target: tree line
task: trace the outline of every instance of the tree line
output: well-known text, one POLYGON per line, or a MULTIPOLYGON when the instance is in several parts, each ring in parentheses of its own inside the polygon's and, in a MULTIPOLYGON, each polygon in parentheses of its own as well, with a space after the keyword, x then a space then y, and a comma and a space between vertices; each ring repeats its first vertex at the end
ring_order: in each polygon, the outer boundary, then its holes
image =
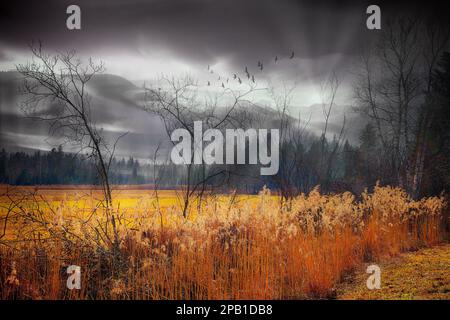
MULTIPOLYGON (((95 165, 91 160, 83 158, 82 156, 68 152, 64 152, 60 145, 58 148, 54 148, 50 151, 37 151, 33 153, 19 152, 7 152, 4 148, 0 152, 0 183, 15 185, 46 185, 65 184, 69 185, 92 184, 100 184, 95 165)), ((143 167, 138 160, 130 157, 127 159, 112 159, 110 177, 112 184, 137 184, 146 182, 142 172, 143 167)))
MULTIPOLYGON (((378 182, 385 184, 395 184, 394 177, 385 177, 381 175, 386 165, 381 154, 381 144, 378 140, 375 127, 369 122, 361 131, 358 138, 358 144, 352 144, 345 140, 334 157, 329 170, 333 174, 327 178, 322 169, 320 159, 331 155, 339 143, 336 135, 332 140, 315 135, 304 135, 301 142, 296 145, 290 140, 285 140, 280 147, 284 154, 280 159, 280 172, 274 176, 260 176, 255 165, 218 166, 210 165, 207 170, 217 172, 229 169, 225 180, 221 174, 205 182, 205 187, 220 191, 234 190, 246 193, 256 193, 264 186, 292 195, 312 190, 316 186, 320 184, 323 192, 337 192, 350 191, 358 194, 365 188, 371 188, 378 182), (291 167, 292 157, 295 157, 295 168, 291 167), (286 169, 289 180, 284 176, 286 169), (330 180, 325 183, 325 178, 330 180)), ((37 151, 33 153, 21 152, 7 152, 4 148, 0 152, 0 183, 15 185, 52 185, 63 184, 70 185, 101 184, 94 162, 80 155, 65 151, 60 146, 49 151, 37 151)), ((157 184, 161 188, 175 188, 183 183, 183 168, 168 162, 151 164, 141 163, 132 157, 127 158, 118 158, 114 157, 111 162, 109 177, 112 184, 157 184)), ((450 162, 446 159, 448 144, 439 140, 446 139, 446 123, 436 126, 432 138, 437 147, 446 149, 435 151, 441 154, 427 158, 428 183, 426 187, 429 194, 436 194, 447 188, 450 180, 446 165, 450 162)), ((203 166, 199 165, 192 169, 192 179, 198 181, 202 175, 203 166)), ((444 112, 448 112, 444 104, 442 110, 435 117, 436 121, 445 122, 444 112)), ((445 59, 447 66, 447 82, 450 72, 450 54, 445 59)), ((444 72, 440 71, 435 75, 443 76, 444 72)))

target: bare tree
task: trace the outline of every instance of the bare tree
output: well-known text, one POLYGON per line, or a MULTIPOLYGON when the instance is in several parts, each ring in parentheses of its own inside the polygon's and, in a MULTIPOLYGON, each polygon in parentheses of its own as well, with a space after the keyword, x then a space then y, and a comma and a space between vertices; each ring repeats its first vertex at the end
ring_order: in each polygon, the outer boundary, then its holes
POLYGON ((432 79, 439 60, 444 51, 449 49, 450 41, 450 28, 447 26, 444 27, 440 24, 433 21, 429 21, 424 24, 425 38, 423 45, 425 49, 422 53, 425 64, 425 68, 423 72, 424 82, 425 87, 424 91, 427 101, 421 105, 419 110, 418 121, 415 134, 415 145, 410 160, 412 163, 412 171, 411 175, 412 185, 412 191, 414 196, 419 197, 421 193, 421 187, 424 170, 426 154, 429 152, 428 137, 431 127, 433 108, 430 107, 433 102, 432 95, 432 79))
POLYGON ((306 148, 307 136, 307 128, 311 118, 311 113, 308 119, 303 120, 300 112, 296 117, 292 113, 292 100, 297 84, 295 83, 289 86, 285 84, 280 88, 271 87, 270 94, 274 103, 274 105, 277 117, 276 118, 277 127, 279 131, 280 139, 280 167, 277 175, 273 178, 281 195, 280 199, 281 204, 286 203, 301 191, 306 189, 303 183, 306 169, 304 163, 304 155, 306 148))
POLYGON ((91 99, 87 90, 87 84, 95 75, 104 72, 104 67, 103 63, 96 64, 90 58, 87 63, 83 63, 76 55, 75 50, 51 55, 44 52, 40 43, 38 46, 30 46, 33 57, 32 61, 25 64, 20 64, 16 68, 24 77, 22 88, 22 92, 25 98, 21 107, 26 115, 32 119, 48 122, 51 134, 57 133, 67 142, 79 148, 79 152, 85 154, 88 159, 92 159, 95 164, 102 187, 106 212, 106 224, 104 232, 109 243, 118 249, 119 241, 115 216, 112 210, 112 195, 109 177, 109 170, 114 154, 117 142, 123 135, 119 136, 112 145, 108 143, 93 118, 91 107, 91 99), (113 239, 109 235, 109 223, 112 227, 113 239))
POLYGON ((324 126, 321 133, 320 146, 321 149, 318 170, 318 176, 321 187, 325 190, 329 189, 333 174, 333 164, 335 161, 344 139, 346 120, 345 114, 338 136, 334 136, 331 145, 328 141, 327 136, 331 117, 333 109, 335 106, 335 100, 340 84, 339 80, 335 72, 332 72, 328 78, 321 83, 322 110, 324 121, 324 126))
POLYGON ((382 31, 379 41, 375 46, 364 51, 360 60, 360 69, 355 86, 355 96, 359 105, 357 110, 365 114, 374 125, 385 156, 387 169, 384 175, 388 177, 395 177, 393 182, 397 183, 407 189, 411 194, 418 195, 423 168, 424 155, 427 149, 425 136, 429 126, 428 122, 430 109, 427 107, 426 98, 430 91, 431 76, 439 57, 448 45, 449 35, 448 30, 433 22, 425 23, 418 18, 402 17, 394 22, 390 21, 382 31))
MULTIPOLYGON (((162 76, 158 81, 159 88, 146 88, 146 99, 144 110, 159 117, 163 123, 168 137, 170 138, 172 132, 177 129, 182 128, 188 131, 192 142, 194 138, 194 121, 201 120, 203 124, 203 129, 215 129, 222 130, 227 127, 243 128, 249 120, 249 114, 241 107, 251 105, 250 95, 257 90, 256 85, 251 83, 247 85, 245 90, 241 91, 228 88, 219 88, 217 93, 210 95, 201 94, 202 87, 190 76, 179 78, 162 76)), ((215 180, 220 180, 219 184, 223 184, 229 176, 230 172, 222 166, 207 166, 203 163, 194 165, 194 152, 191 152, 191 161, 185 165, 185 176, 182 183, 181 204, 184 218, 186 217, 192 196, 197 195, 200 201, 207 188, 207 184, 215 180)))

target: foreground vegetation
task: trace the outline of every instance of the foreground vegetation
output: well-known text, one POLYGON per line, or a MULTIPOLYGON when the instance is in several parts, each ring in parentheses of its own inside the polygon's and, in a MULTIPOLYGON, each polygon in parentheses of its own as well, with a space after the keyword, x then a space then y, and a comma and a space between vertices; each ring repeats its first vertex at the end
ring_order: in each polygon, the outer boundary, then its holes
POLYGON ((364 193, 358 198, 349 193, 322 195, 317 188, 307 195, 299 195, 286 203, 265 188, 256 196, 231 194, 207 196, 201 203, 192 202, 187 219, 183 218, 180 205, 175 191, 143 191, 121 190, 114 193, 112 210, 101 206, 101 191, 80 190, 64 191, 39 190, 31 188, 2 188, 1 206, 0 257, 0 299, 279 299, 324 298, 333 296, 333 289, 347 273, 364 262, 373 262, 385 257, 394 256, 401 252, 439 243, 443 236, 442 228, 446 204, 442 196, 413 201, 402 189, 377 186, 372 193, 364 193), (66 270, 69 265, 81 266, 81 290, 66 289, 66 270), (111 226, 107 217, 113 213, 116 218, 120 244, 119 249, 113 246, 111 226))

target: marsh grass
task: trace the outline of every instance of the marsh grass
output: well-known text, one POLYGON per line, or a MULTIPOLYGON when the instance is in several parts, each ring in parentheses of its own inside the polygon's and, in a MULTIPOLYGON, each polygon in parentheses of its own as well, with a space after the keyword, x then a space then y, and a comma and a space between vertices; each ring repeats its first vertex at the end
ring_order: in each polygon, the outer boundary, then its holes
POLYGON ((101 235, 108 232, 101 214, 102 210, 91 193, 87 197, 59 196, 48 201, 49 195, 35 196, 12 195, 2 198, 2 222, 7 221, 7 231, 0 244, 0 299, 274 299, 333 298, 335 287, 346 273, 361 264, 440 242, 443 235, 442 227, 443 213, 446 204, 442 196, 413 201, 402 189, 377 186, 372 193, 364 193, 357 199, 350 193, 322 195, 317 188, 307 195, 301 195, 284 204, 266 188, 256 196, 221 195, 207 197, 201 205, 192 205, 188 219, 184 219, 173 199, 156 199, 150 195, 135 197, 133 201, 125 200, 126 192, 116 195, 114 207, 119 218, 120 246, 120 260, 115 260, 106 240, 101 235), (81 265, 81 290, 66 289, 66 268, 70 265, 81 265), (18 205, 11 210, 11 205, 15 200, 18 205))

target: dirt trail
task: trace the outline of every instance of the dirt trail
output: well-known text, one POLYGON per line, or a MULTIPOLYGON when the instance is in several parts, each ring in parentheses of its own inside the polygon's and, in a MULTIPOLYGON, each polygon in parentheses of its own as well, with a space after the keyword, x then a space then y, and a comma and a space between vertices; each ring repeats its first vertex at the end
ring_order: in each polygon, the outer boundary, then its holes
POLYGON ((353 275, 349 275, 337 289, 337 299, 445 299, 450 300, 450 244, 444 244, 435 247, 422 249, 417 251, 403 254, 396 258, 385 261, 378 264, 381 269, 381 288, 377 290, 371 290, 367 289, 366 284, 367 279, 370 275, 365 272, 368 264, 356 271, 353 275))

